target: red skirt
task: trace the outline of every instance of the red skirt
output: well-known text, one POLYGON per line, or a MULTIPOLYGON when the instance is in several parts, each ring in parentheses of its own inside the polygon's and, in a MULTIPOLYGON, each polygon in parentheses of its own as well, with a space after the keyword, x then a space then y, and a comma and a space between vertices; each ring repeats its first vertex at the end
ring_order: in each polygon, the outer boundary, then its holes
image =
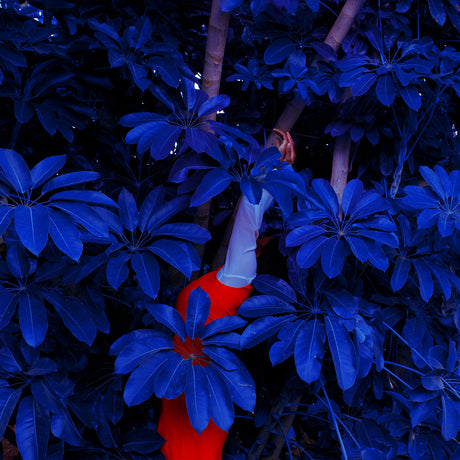
MULTIPOLYGON (((228 433, 223 431, 211 419, 205 430, 200 434, 195 431, 188 418, 184 394, 173 400, 162 399, 162 408, 158 428, 159 434, 166 440, 162 448, 162 452, 168 460, 221 460, 223 447, 228 433)), ((200 286, 209 296, 211 301, 210 312, 207 323, 219 318, 226 316, 236 315, 239 307, 248 297, 253 289, 251 285, 239 288, 230 287, 219 282, 216 276, 217 271, 213 271, 193 281, 182 290, 178 296, 175 306, 185 320, 187 303, 190 292, 200 286)))

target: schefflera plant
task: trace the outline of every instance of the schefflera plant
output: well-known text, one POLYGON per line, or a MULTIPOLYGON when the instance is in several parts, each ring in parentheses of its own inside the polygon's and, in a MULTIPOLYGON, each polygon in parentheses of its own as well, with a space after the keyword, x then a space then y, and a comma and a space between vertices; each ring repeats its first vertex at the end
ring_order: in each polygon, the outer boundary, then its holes
POLYGON ((174 399, 185 393, 185 399, 190 422, 197 432, 201 433, 207 426, 210 418, 223 430, 228 431, 234 420, 233 401, 244 410, 253 411, 255 404, 255 384, 245 366, 229 348, 240 349, 240 335, 233 331, 244 326, 247 322, 238 316, 230 316, 217 319, 206 324, 210 309, 210 300, 208 294, 199 287, 190 292, 187 305, 185 321, 176 309, 164 304, 146 304, 147 310, 163 328, 143 329, 132 331, 118 339, 112 346, 110 351, 112 355, 117 355, 115 363, 115 373, 124 374, 131 374, 125 386, 123 396, 128 406, 133 406, 144 402, 154 394, 159 398, 174 399))

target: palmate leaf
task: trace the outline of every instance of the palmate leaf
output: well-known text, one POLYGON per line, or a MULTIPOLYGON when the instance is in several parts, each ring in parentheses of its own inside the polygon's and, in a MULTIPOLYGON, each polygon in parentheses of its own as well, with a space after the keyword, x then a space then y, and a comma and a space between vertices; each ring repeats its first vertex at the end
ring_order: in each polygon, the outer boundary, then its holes
POLYGON ((20 155, 13 150, 7 149, 0 149, 0 168, 9 182, 18 193, 25 193, 30 186, 31 186, 32 180, 31 174, 25 161, 20 155))
POLYGON ((239 315, 250 318, 256 318, 262 316, 264 316, 295 312, 295 307, 286 302, 278 297, 270 295, 260 295, 251 297, 245 301, 243 303, 239 308, 238 313, 239 315))
POLYGON ((210 412, 209 384, 205 372, 201 366, 197 365, 191 365, 189 368, 185 384, 185 397, 188 415, 191 423, 195 430, 200 433, 205 429, 209 422, 210 412))
POLYGON ((9 225, 13 217, 14 213, 14 208, 10 207, 6 205, 0 205, 0 237, 5 232, 9 225))
POLYGON ((234 409, 231 396, 225 383, 219 373, 215 370, 214 366, 210 365, 203 368, 208 382, 208 386, 210 394, 210 416, 217 426, 223 430, 228 431, 233 423, 234 417, 234 409))
POLYGON ((297 296, 295 290, 285 281, 274 276, 266 274, 262 274, 257 276, 253 283, 253 285, 257 290, 263 294, 276 296, 287 302, 293 303, 297 303, 297 296))
POLYGON ((141 363, 132 373, 127 382, 124 390, 123 397, 127 405, 131 407, 131 406, 139 404, 151 397, 154 392, 155 379, 160 368, 167 363, 169 358, 175 353, 171 352, 163 352, 156 354, 151 358, 141 363))
POLYGON ((143 253, 135 252, 131 259, 131 265, 136 274, 139 285, 145 294, 152 298, 156 298, 160 288, 160 277, 159 266, 155 256, 149 252, 141 252, 143 253))
POLYGON ((356 352, 352 341, 347 330, 339 318, 330 315, 325 317, 325 324, 329 347, 333 360, 337 378, 337 382, 342 390, 346 390, 352 387, 356 379, 357 371, 356 352))
POLYGON ((32 294, 25 292, 18 297, 18 312, 20 325, 22 334, 26 342, 32 347, 36 347, 42 343, 46 335, 48 327, 47 313, 45 305, 42 299, 32 294))
POLYGON ((83 250, 83 244, 80 239, 80 234, 78 230, 70 217, 63 213, 49 208, 49 220, 50 224, 49 231, 52 240, 60 250, 72 259, 78 262, 83 250))
POLYGON ((18 300, 17 295, 10 292, 4 288, 0 284, 0 331, 8 325, 16 310, 17 300, 18 300))
POLYGON ((245 329, 241 336, 241 348, 250 348, 260 343, 276 334, 285 324, 296 319, 296 315, 288 315, 280 317, 266 316, 256 320, 247 327, 245 329))
POLYGON ((16 421, 16 436, 18 448, 23 458, 34 460, 44 460, 46 457, 50 427, 50 419, 49 412, 38 404, 32 396, 27 396, 20 401, 16 421))
POLYGON ((42 188, 42 192, 43 194, 57 189, 96 180, 101 177, 100 173, 93 171, 79 171, 77 172, 69 173, 60 175, 49 180, 46 183, 42 188))
POLYGON ((244 410, 253 411, 255 406, 256 397, 255 388, 255 384, 247 369, 243 367, 236 370, 228 371, 222 368, 215 368, 225 383, 230 393, 233 402, 234 402, 244 410))
POLYGON ((66 161, 66 155, 58 155, 54 156, 48 157, 36 164, 32 169, 30 173, 32 178, 31 185, 33 189, 37 187, 56 174, 64 165, 66 161))
POLYGON ((196 250, 192 247, 188 248, 187 243, 166 238, 161 238, 161 239, 154 241, 147 249, 158 256, 181 272, 190 279, 192 272, 199 269, 199 265, 195 259, 191 257, 191 252, 196 250))
POLYGON ((201 183, 197 188, 191 199, 191 206, 199 206, 225 190, 233 180, 233 178, 225 169, 215 168, 205 175, 201 183))
POLYGON ((5 430, 9 423, 14 410, 21 396, 22 390, 21 388, 16 390, 6 387, 2 387, 4 388, 0 388, 0 436, 3 437, 5 430))
POLYGON ((278 341, 272 345, 269 352, 269 356, 273 366, 281 363, 294 354, 295 345, 300 331, 304 325, 304 320, 299 320, 287 324, 278 332, 278 341))
POLYGON ((345 259, 345 245, 342 239, 331 238, 322 246, 321 257, 321 261, 322 267, 325 273, 329 278, 333 278, 339 275, 342 271, 344 265, 345 259))
POLYGON ((124 227, 128 230, 132 232, 135 230, 138 225, 139 217, 136 201, 130 192, 124 188, 123 188, 119 195, 118 201, 119 209, 119 214, 122 223, 124 227))
POLYGON ((159 369, 155 378, 154 386, 154 390, 157 397, 169 399, 174 399, 184 392, 186 385, 186 380, 190 373, 190 367, 201 367, 199 366, 192 366, 190 359, 183 359, 181 355, 177 353, 168 353, 168 361, 159 369))
POLYGON ((52 414, 51 423, 51 433, 58 438, 63 440, 73 446, 79 447, 83 446, 85 442, 77 428, 69 412, 66 407, 61 407, 60 410, 52 414))
POLYGON ((188 336, 193 339, 202 335, 204 325, 208 318, 210 309, 210 300, 209 295, 200 287, 192 290, 188 298, 186 313, 186 331, 188 336))
POLYGON ((322 361, 325 351, 325 347, 326 331, 323 323, 317 319, 304 322, 296 340, 294 354, 296 367, 299 377, 309 384, 317 380, 320 375, 322 367, 322 361))
POLYGON ((198 244, 202 244, 208 241, 211 237, 211 236, 208 230, 198 225, 190 223, 173 223, 169 224, 165 224, 151 232, 151 236, 171 236, 177 238, 186 240, 198 244))
POLYGON ((14 214, 15 228, 22 244, 34 254, 38 256, 46 245, 48 237, 49 227, 49 217, 48 208, 40 204, 30 207, 21 205, 17 206, 14 214))
POLYGON ((153 304, 147 303, 146 307, 148 310, 157 321, 167 327, 175 334, 180 338, 182 342, 185 340, 186 336, 185 324, 179 312, 174 308, 170 306, 163 304, 153 304))

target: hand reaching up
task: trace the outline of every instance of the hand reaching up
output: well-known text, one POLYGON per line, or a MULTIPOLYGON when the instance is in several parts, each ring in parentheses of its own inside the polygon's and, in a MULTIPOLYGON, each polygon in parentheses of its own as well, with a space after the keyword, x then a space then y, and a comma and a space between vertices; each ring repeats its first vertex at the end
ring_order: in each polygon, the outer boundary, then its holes
POLYGON ((289 132, 290 131, 283 131, 276 128, 272 130, 280 137, 276 139, 276 145, 279 149, 282 155, 281 161, 285 161, 293 166, 296 156, 294 142, 289 132))

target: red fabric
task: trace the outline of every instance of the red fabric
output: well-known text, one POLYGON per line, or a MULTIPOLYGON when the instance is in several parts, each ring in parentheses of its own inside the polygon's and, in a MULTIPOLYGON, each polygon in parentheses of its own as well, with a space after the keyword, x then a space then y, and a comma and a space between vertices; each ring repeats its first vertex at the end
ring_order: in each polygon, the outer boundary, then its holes
MULTIPOLYGON (((227 436, 226 432, 222 430, 211 420, 206 428, 201 434, 197 433, 190 423, 187 412, 184 394, 173 400, 162 399, 162 410, 157 431, 166 441, 161 449, 167 460, 221 460, 223 447, 227 436)), ((210 313, 206 323, 225 316, 236 315, 239 307, 248 297, 252 290, 252 285, 239 288, 234 288, 220 283, 216 277, 217 271, 207 274, 193 281, 179 293, 175 306, 185 320, 187 303, 190 292, 195 288, 200 287, 207 292, 210 297, 211 302, 210 313)), ((206 365, 206 361, 194 364, 206 365)))

